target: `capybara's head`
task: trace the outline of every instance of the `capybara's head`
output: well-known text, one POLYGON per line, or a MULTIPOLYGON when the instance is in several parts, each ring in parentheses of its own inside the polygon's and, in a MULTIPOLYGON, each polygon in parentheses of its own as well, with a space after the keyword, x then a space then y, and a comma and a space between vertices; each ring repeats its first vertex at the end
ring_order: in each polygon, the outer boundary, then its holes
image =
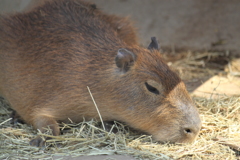
POLYGON ((198 134, 201 127, 201 121, 197 110, 186 89, 185 85, 177 74, 171 70, 163 60, 159 51, 151 47, 150 43, 149 49, 137 48, 119 49, 115 59, 116 67, 113 74, 116 81, 112 82, 115 86, 111 93, 116 100, 115 105, 115 110, 119 110, 120 115, 119 119, 126 122, 129 125, 153 135, 154 139, 161 142, 177 142, 181 143, 186 142, 192 142, 198 134))

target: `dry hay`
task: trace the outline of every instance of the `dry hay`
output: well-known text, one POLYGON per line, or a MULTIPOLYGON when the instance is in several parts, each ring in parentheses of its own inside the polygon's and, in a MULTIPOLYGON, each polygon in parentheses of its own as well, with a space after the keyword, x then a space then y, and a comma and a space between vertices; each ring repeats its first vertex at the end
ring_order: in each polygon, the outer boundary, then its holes
POLYGON ((230 55, 229 52, 200 52, 194 53, 190 51, 188 52, 184 52, 177 54, 172 54, 166 53, 163 55, 166 60, 170 66, 171 66, 178 71, 182 78, 186 80, 191 79, 202 77, 207 77, 212 76, 216 74, 226 74, 230 73, 229 71, 225 72, 224 69, 225 69, 225 65, 230 64, 231 60, 236 57, 230 55))
MULTIPOLYGON (((151 136, 142 135, 128 128, 120 123, 116 122, 110 127, 110 131, 105 131, 102 126, 102 125, 94 121, 94 120, 77 124, 61 124, 62 135, 50 140, 47 140, 47 144, 45 148, 40 148, 29 146, 29 140, 35 137, 37 134, 43 136, 52 136, 35 132, 29 125, 23 124, 18 124, 14 126, 10 123, 10 117, 11 111, 3 99, 0 104, 0 159, 46 159, 59 158, 59 156, 67 156, 71 155, 72 157, 84 155, 114 155, 112 154, 131 155, 138 159, 237 159, 240 151, 240 123, 239 125, 240 100, 239 96, 228 97, 226 96, 215 99, 209 99, 198 97, 193 97, 196 104, 200 112, 203 125, 200 134, 194 143, 190 144, 160 144, 153 142, 151 136)), ((189 65, 185 67, 193 67, 189 65)), ((194 70, 198 68, 190 68, 194 70)))

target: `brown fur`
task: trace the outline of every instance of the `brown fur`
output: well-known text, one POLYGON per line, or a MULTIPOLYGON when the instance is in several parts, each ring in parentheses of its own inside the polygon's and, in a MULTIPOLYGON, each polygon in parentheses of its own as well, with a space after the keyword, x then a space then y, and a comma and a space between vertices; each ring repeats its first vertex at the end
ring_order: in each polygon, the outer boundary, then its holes
MULTIPOLYGON (((153 135, 156 140, 164 142, 191 142, 197 136, 201 126, 201 122, 197 110, 187 92, 185 86, 179 77, 164 63, 160 54, 157 50, 149 50, 139 46, 134 29, 127 19, 105 14, 98 10, 95 5, 78 0, 54 0, 25 13, 19 13, 12 16, 0 16, 0 94, 7 99, 12 107, 21 116, 23 120, 44 132, 43 128, 50 127, 54 135, 59 135, 59 128, 57 122, 68 122, 68 118, 75 122, 83 121, 83 117, 87 120, 94 118, 100 119, 90 97, 87 86, 90 88, 104 121, 118 120, 126 123, 132 127, 153 135), (117 53, 123 47, 130 59, 126 56, 121 61, 114 57, 122 58, 117 53), (147 89, 146 82, 155 88, 160 94, 154 94, 147 89)), ((43 143, 36 138, 31 144, 36 145, 43 143)))

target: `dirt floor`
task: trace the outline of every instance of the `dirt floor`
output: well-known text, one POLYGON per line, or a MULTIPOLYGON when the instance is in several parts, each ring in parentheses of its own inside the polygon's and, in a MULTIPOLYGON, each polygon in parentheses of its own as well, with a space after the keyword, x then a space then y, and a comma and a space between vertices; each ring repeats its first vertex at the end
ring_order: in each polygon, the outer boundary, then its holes
POLYGON ((240 95, 240 60, 238 57, 232 56, 224 52, 201 52, 203 53, 197 52, 194 53, 190 52, 185 52, 181 53, 170 54, 168 53, 164 54, 165 58, 169 65, 176 69, 179 73, 187 86, 188 90, 195 96, 199 96, 208 98, 212 98, 227 95, 227 96, 240 95))

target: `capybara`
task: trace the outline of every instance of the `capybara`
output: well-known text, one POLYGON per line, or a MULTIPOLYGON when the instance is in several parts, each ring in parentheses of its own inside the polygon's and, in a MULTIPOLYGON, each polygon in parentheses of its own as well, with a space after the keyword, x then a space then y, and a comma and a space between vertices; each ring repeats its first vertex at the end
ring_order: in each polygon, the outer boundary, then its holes
MULTIPOLYGON (((143 48, 138 44, 134 27, 128 19, 106 14, 101 11, 93 4, 79 0, 52 0, 27 12, 10 15, 1 15, 0 20, 0 93, 24 121, 43 132, 49 127, 54 135, 60 135, 58 122, 69 122, 69 118, 74 122, 93 119, 99 120, 99 116, 87 88, 89 87, 104 121, 110 121, 115 120, 123 122, 136 129, 152 135, 156 141, 165 142, 192 142, 198 134, 201 126, 201 121, 197 110, 186 89, 185 85, 176 73, 172 71, 164 61, 158 50, 158 45, 154 37, 148 48, 143 48)), ((31 140, 30 144, 38 146, 43 144, 43 140, 38 137, 31 140)))

